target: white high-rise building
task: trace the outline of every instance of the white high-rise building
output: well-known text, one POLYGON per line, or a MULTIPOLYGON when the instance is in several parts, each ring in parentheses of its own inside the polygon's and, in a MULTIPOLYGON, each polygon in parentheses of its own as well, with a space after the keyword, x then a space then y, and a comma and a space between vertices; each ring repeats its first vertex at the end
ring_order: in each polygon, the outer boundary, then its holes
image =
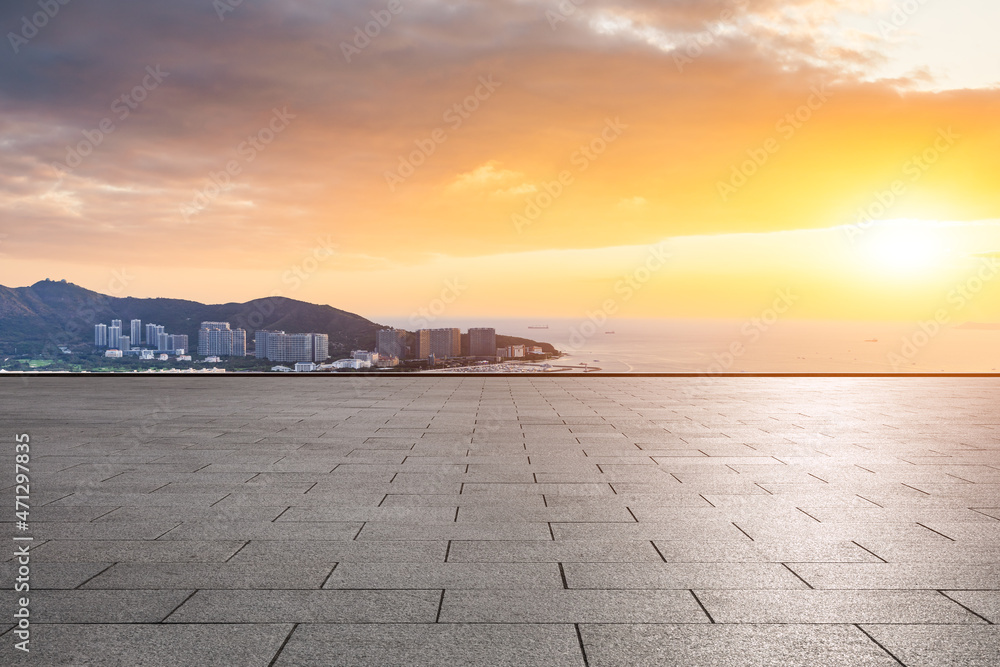
POLYGON ((405 358, 406 340, 406 332, 401 330, 391 329, 386 329, 377 331, 376 338, 376 352, 382 357, 388 358, 395 357, 401 359, 405 358))
POLYGON ((414 332, 414 340, 415 344, 413 354, 416 359, 426 359, 431 355, 430 338, 430 330, 424 329, 414 332))
POLYGON ((496 353, 496 332, 494 328, 470 328, 468 331, 469 343, 469 355, 475 357, 493 357, 496 353))
POLYGON ((285 362, 324 362, 329 356, 329 342, 327 334, 310 333, 302 334, 288 334, 282 331, 266 331, 262 330, 255 333, 255 354, 257 358, 285 362))
MULTIPOLYGON (((108 328, 108 347, 112 349, 120 349, 122 335, 122 331, 120 325, 113 325, 108 328)), ((119 322, 121 320, 115 320, 119 322)))
POLYGON ((325 334, 316 333, 311 335, 313 336, 313 343, 314 361, 320 363, 329 358, 329 336, 325 334))
POLYGON ((284 331, 257 330, 254 337, 255 343, 255 357, 258 359, 270 359, 269 354, 271 354, 272 346, 272 336, 284 335, 284 331))
POLYGON ((439 359, 450 357, 457 357, 461 355, 461 336, 460 329, 456 328, 440 328, 429 330, 429 346, 430 354, 439 359))
POLYGON ((231 342, 231 356, 246 357, 246 332, 243 328, 238 328, 232 331, 231 342))
POLYGON ((132 319, 130 329, 130 341, 133 346, 138 346, 142 341, 142 324, 140 319, 132 319))
POLYGON ((108 347, 108 326, 102 323, 95 325, 95 347, 108 347))
POLYGON ((240 329, 231 330, 228 322, 202 322, 199 332, 198 353, 204 356, 246 356, 246 330, 240 329))
POLYGON ((188 336, 181 334, 173 334, 171 335, 166 335, 166 348, 157 346, 159 350, 165 350, 172 353, 180 354, 179 350, 188 351, 188 336))

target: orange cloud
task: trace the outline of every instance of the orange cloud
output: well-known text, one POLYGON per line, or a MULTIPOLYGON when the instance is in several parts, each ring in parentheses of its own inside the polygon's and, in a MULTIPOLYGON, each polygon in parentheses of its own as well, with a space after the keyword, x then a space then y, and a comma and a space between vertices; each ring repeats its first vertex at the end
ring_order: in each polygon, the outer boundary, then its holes
MULTIPOLYGON (((546 17, 554 2, 409 4, 347 63, 339 46, 369 20, 373 3, 245 3, 220 20, 206 3, 185 0, 163 6, 116 2, 70 8, 0 70, 0 224, 6 237, 0 252, 57 269, 81 261, 108 268, 127 260, 159 270, 210 265, 223 271, 252 263, 278 270, 322 235, 332 236, 344 254, 338 269, 357 271, 371 266, 414 267, 440 256, 453 258, 640 245, 670 237, 815 229, 851 224, 898 181, 906 185, 881 217, 963 221, 1000 218, 1000 195, 992 179, 1000 166, 1000 91, 992 89, 920 92, 921 75, 881 81, 877 75, 890 53, 874 31, 840 19, 885 9, 882 2, 589 2, 553 29, 546 17), (158 65, 170 74, 122 119, 111 107, 158 65), (441 138, 397 188, 389 189, 384 174, 433 136, 441 138), (73 150, 89 153, 68 173, 52 167, 73 150), (294 116, 280 132, 267 133, 276 107, 294 116), (521 230, 512 219, 534 204, 540 214, 521 230), (940 131, 958 138, 929 161, 940 131), (192 216, 183 211, 201 193, 209 202, 192 216), (610 121, 624 126, 613 140, 601 136, 610 121), (487 96, 481 87, 484 77, 497 83, 487 96)), ((0 268, 0 283, 16 284, 19 277, 0 268)), ((199 298, 197 284, 184 295, 199 298)))

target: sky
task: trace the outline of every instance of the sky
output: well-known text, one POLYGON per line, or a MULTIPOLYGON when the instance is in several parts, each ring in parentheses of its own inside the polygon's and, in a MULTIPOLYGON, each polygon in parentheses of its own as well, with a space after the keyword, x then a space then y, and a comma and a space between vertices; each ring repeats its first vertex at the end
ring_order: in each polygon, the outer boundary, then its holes
POLYGON ((52 277, 118 296, 187 298, 215 304, 276 294, 336 306, 374 319, 435 309, 437 317, 577 317, 607 306, 628 317, 741 318, 762 311, 784 290, 796 292, 795 318, 918 320, 945 309, 965 320, 1000 322, 1000 125, 1000 45, 990 32, 1000 21, 1000 5, 992 0, 584 0, 432 1, 208 0, 67 2, 14 0, 0 7, 0 285, 15 287, 52 277))

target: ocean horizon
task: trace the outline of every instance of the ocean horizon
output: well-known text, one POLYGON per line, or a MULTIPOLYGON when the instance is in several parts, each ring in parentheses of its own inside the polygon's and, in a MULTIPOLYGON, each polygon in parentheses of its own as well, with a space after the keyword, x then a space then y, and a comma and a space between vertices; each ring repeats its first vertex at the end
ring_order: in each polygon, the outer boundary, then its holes
MULTIPOLYGON (((1000 329, 982 329, 942 325, 932 322, 841 322, 780 320, 769 323, 757 320, 664 319, 610 319, 601 324, 574 318, 472 318, 438 319, 427 327, 460 327, 464 333, 471 327, 494 327, 498 334, 522 337, 549 343, 565 354, 558 363, 601 368, 601 372, 622 373, 690 372, 701 373, 740 372, 866 373, 959 372, 996 372, 1000 367, 1000 329)), ((414 328, 406 317, 372 317, 376 321, 403 329, 414 328)))

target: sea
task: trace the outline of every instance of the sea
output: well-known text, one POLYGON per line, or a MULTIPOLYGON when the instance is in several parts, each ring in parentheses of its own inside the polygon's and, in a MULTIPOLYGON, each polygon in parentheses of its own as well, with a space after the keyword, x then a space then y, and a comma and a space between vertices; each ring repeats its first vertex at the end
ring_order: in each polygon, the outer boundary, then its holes
MULTIPOLYGON (((517 319, 470 318, 442 320, 431 327, 491 327, 504 334, 550 343, 565 355, 553 363, 584 367, 595 372, 618 373, 721 372, 876 373, 997 372, 1000 367, 1000 327, 949 326, 930 321, 919 323, 891 322, 838 322, 787 320, 765 322, 760 320, 612 319, 599 324, 590 320, 549 318, 517 319)), ((408 329, 405 319, 379 318, 383 323, 408 329)))

